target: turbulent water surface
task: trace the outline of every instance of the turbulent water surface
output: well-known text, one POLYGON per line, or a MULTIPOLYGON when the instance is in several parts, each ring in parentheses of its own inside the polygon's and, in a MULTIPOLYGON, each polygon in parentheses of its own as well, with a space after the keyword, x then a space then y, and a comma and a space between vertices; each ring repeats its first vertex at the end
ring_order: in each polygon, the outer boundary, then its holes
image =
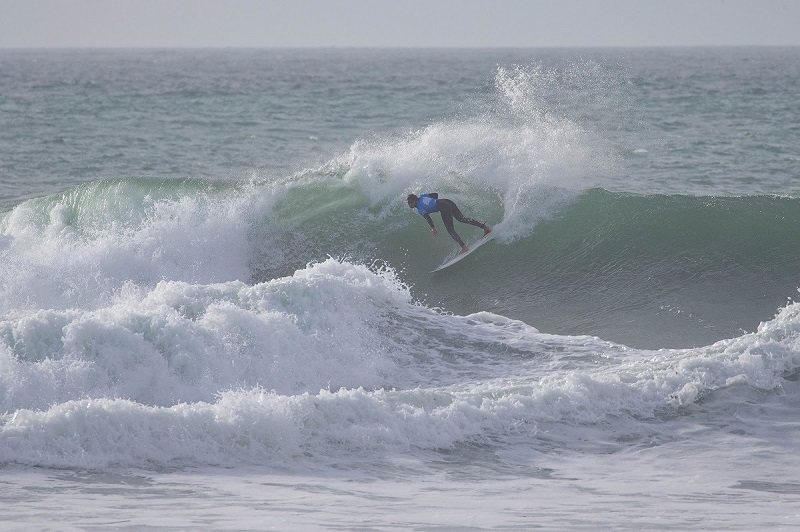
MULTIPOLYGON (((0 51, 0 459, 4 521, 13 527, 135 527, 292 528, 573 527, 750 529, 800 526, 797 410, 800 405, 800 307, 796 302, 800 256, 800 50, 789 48, 625 50, 304 50, 0 51), (438 237, 405 202, 406 194, 431 191, 456 201, 464 213, 492 225, 497 238, 450 269, 430 273, 457 250, 435 213, 438 237)), ((466 242, 481 237, 479 228, 455 223, 466 242)))

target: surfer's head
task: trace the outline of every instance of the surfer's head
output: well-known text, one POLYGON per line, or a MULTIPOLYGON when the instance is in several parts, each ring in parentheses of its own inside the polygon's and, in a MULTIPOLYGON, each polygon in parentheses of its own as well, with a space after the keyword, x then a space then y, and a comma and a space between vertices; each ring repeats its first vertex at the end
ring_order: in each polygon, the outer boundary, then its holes
POLYGON ((418 201, 418 197, 414 194, 409 194, 407 198, 407 201, 409 208, 413 208, 412 209, 416 207, 418 201))

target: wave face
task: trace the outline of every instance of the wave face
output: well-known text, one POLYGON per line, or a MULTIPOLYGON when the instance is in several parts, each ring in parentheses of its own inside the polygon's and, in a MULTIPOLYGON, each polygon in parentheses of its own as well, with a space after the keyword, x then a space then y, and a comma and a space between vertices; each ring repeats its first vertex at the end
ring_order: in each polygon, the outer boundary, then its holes
POLYGON ((593 334, 631 345, 650 348, 703 345, 751 331, 796 295, 797 279, 794 265, 800 257, 800 200, 769 196, 731 197, 648 196, 614 193, 596 188, 585 193, 551 219, 539 224, 534 232, 520 240, 497 245, 493 254, 487 253, 473 259, 475 264, 445 280, 457 292, 458 285, 481 286, 480 306, 560 334, 593 334))

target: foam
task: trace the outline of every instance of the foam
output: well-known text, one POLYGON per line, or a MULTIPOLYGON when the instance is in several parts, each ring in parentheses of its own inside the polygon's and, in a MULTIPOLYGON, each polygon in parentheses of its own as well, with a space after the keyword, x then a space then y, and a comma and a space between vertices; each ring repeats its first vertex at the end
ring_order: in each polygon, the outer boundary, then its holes
POLYGON ((144 404, 169 405, 185 401, 212 400, 215 394, 229 388, 259 386, 289 394, 329 387, 377 385, 388 368, 381 336, 375 331, 385 326, 382 317, 409 294, 395 288, 399 281, 388 271, 377 275, 366 268, 329 260, 300 271, 294 276, 251 286, 239 281, 206 285, 164 280, 151 289, 128 283, 105 308, 89 309, 18 311, 0 320, 0 337, 4 338, 3 409, 46 408, 49 404, 90 396, 127 398, 144 404))
POLYGON ((98 310, 40 311, 0 322, 0 364, 4 414, 0 431, 0 461, 61 467, 152 466, 241 463, 298 464, 328 457, 449 448, 465 443, 488 443, 523 437, 537 441, 542 424, 584 428, 587 436, 610 419, 653 420, 672 415, 722 390, 744 386, 767 390, 779 389, 785 376, 800 367, 798 344, 798 305, 791 305, 756 332, 699 350, 637 351, 592 337, 565 337, 543 334, 523 323, 484 312, 462 318, 416 305, 393 272, 328 259, 287 277, 252 286, 237 282, 203 285, 165 280, 151 289, 129 285, 107 307, 98 310))
POLYGON ((246 231, 259 199, 252 194, 237 194, 222 190, 196 193, 193 187, 179 182, 161 182, 146 193, 138 189, 147 184, 132 180, 101 182, 78 188, 66 194, 28 201, 16 207, 0 221, 5 245, 0 248, 3 258, 0 273, 4 279, 4 300, 0 301, 0 309, 25 307, 50 308, 89 307, 107 302, 112 293, 128 280, 151 285, 163 279, 209 282, 248 278, 247 259, 249 248, 246 231))

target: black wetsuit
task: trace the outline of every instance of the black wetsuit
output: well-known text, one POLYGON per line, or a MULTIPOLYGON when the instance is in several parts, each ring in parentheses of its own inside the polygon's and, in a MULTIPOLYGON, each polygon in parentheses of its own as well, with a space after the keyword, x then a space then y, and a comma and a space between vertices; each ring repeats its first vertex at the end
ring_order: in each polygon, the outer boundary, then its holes
MULTIPOLYGON (((473 219, 465 217, 454 202, 448 199, 438 199, 438 193, 430 193, 429 196, 437 200, 435 209, 431 212, 439 212, 445 227, 450 235, 462 248, 466 245, 454 229, 453 220, 454 218, 460 222, 472 225, 484 229, 484 231, 489 230, 486 225, 473 219)), ((422 214, 430 226, 434 229, 434 223, 429 214, 422 214)))

